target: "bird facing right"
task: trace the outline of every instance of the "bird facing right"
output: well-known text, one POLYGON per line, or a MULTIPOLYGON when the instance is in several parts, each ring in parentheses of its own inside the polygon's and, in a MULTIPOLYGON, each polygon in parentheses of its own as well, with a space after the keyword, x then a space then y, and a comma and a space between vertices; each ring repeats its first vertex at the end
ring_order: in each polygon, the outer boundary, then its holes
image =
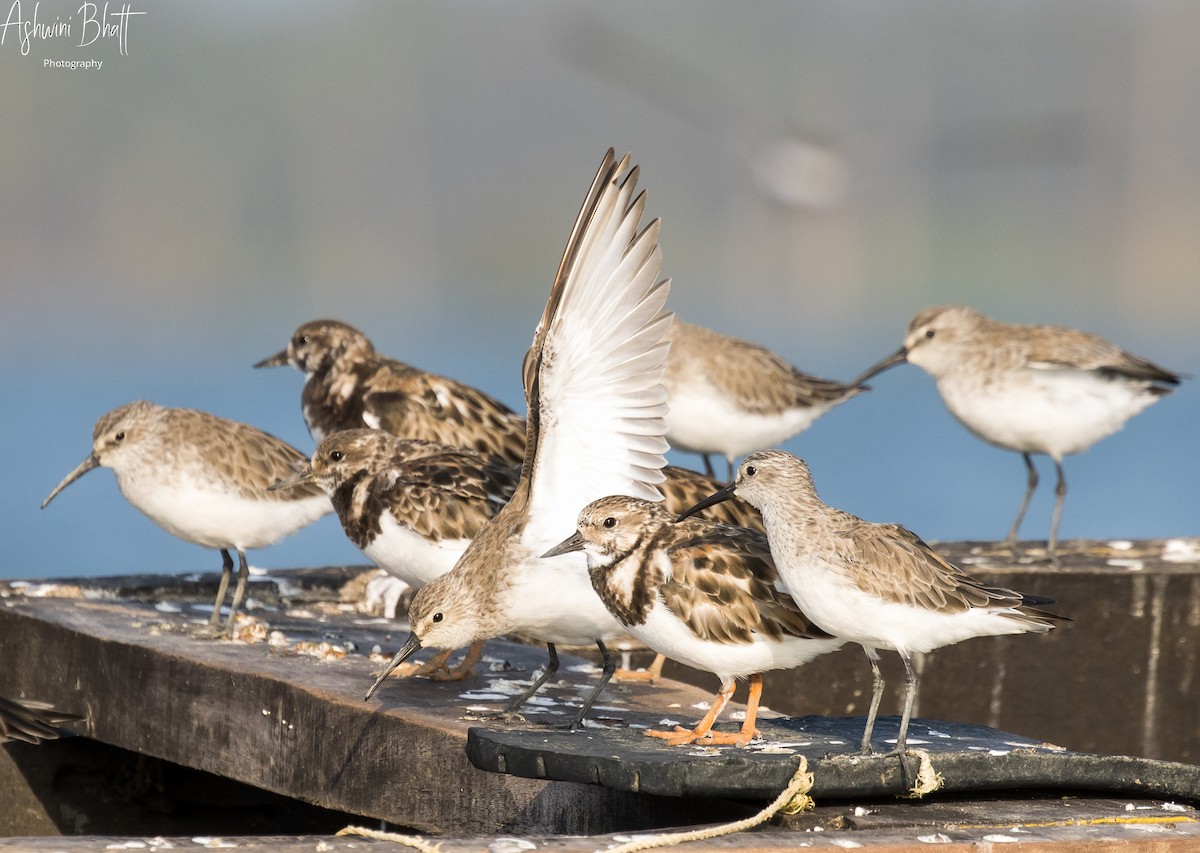
POLYGON ((1182 376, 1125 351, 1099 336, 1059 326, 1005 324, 966 306, 925 308, 910 322, 902 348, 864 372, 855 382, 862 382, 904 361, 918 365, 935 378, 939 393, 950 412, 975 435, 992 444, 1022 453, 1027 471, 1027 490, 1006 541, 1015 549, 1019 528, 1039 480, 1030 455, 1037 452, 1051 456, 1057 472, 1056 497, 1046 555, 1055 562, 1058 526, 1066 490, 1062 457, 1077 453, 1122 428, 1126 421, 1171 391, 1182 376))
POLYGON ((895 752, 902 755, 919 679, 912 656, 975 637, 1049 631, 1061 617, 1035 608, 1050 601, 983 584, 943 559, 916 535, 899 525, 868 522, 826 505, 817 494, 807 464, 792 454, 776 450, 753 453, 743 461, 733 482, 684 514, 681 519, 736 494, 761 510, 778 573, 793 597, 812 622, 828 633, 861 644, 871 663, 874 688, 861 748, 867 754, 883 685, 878 665, 878 649, 892 649, 900 655, 907 673, 904 706, 895 752))

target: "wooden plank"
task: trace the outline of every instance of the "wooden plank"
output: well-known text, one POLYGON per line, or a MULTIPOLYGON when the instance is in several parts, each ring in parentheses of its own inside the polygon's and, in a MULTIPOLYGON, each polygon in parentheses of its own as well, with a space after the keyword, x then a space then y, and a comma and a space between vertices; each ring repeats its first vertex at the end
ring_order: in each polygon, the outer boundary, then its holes
MULTIPOLYGON (((682 848, 690 853, 725 853, 732 850, 752 851, 837 850, 860 848, 879 853, 915 853, 932 849, 965 853, 1002 849, 1006 841, 1024 853, 1190 853, 1200 847, 1200 819, 1195 811, 1153 801, 1069 797, 1047 800, 1005 799, 965 802, 817 806, 816 810, 796 817, 793 829, 776 826, 690 843, 682 848)), ((136 836, 61 838, 28 837, 0 839, 0 850, 197 849, 207 847, 262 850, 280 853, 320 850, 328 852, 370 849, 400 849, 388 843, 351 836, 308 835, 239 837, 206 834, 156 838, 136 836)), ((644 835, 623 833, 586 836, 457 836, 435 839, 442 853, 528 853, 593 853, 644 835)))
MULTIPOLYGON (((0 669, 0 693, 33 696, 87 714, 90 722, 80 732, 105 743, 219 775, 321 806, 435 833, 513 830, 576 833, 687 822, 687 808, 581 785, 536 782, 477 771, 463 754, 467 728, 479 715, 471 709, 503 707, 488 698, 514 692, 545 660, 545 651, 513 643, 490 644, 481 672, 461 684, 434 683, 423 679, 391 683, 369 704, 361 700, 378 666, 362 652, 380 642, 390 653, 404 638, 396 623, 362 616, 333 592, 355 583, 361 573, 337 571, 316 582, 313 573, 279 572, 252 585, 261 642, 196 640, 189 632, 206 620, 209 577, 194 590, 172 587, 170 599, 153 603, 155 585, 126 579, 11 588, 0 611, 0 659, 19 663, 0 669), (360 650, 318 658, 301 653, 307 642, 360 650), (137 588, 136 600, 117 596, 137 588), (21 596, 21 589, 44 597, 21 596)), ((637 685, 616 687, 599 701, 601 714, 635 715, 671 702, 690 705, 704 699, 702 691, 674 684, 664 689, 637 685)), ((562 678, 528 716, 544 722, 563 718, 594 677, 587 662, 564 655, 562 678)))

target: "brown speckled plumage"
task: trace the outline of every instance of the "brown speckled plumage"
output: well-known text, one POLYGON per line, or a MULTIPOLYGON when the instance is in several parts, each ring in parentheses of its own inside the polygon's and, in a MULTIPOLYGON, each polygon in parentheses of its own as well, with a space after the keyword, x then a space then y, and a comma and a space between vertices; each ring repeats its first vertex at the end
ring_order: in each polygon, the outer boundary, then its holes
POLYGON ((361 331, 337 320, 314 320, 297 328, 287 349, 259 363, 262 367, 289 363, 307 375, 302 395, 302 410, 311 434, 318 442, 335 431, 375 426, 403 438, 420 439, 468 449, 520 465, 524 454, 525 421, 496 399, 470 386, 414 367, 378 353, 361 331))

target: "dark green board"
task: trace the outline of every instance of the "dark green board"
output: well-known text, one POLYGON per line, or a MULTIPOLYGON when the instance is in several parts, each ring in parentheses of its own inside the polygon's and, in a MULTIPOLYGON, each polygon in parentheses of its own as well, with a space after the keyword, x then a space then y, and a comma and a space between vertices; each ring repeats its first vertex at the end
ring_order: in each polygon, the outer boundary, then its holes
MULTIPOLYGON (((615 790, 671 796, 699 796, 768 801, 785 788, 804 754, 816 780, 810 793, 814 798, 837 799, 899 795, 906 793, 898 757, 855 757, 865 721, 862 717, 834 718, 808 716, 758 721, 763 738, 746 747, 671 747, 635 728, 588 729, 580 732, 520 730, 469 729, 467 758, 479 769, 530 778, 597 784, 615 790)), ((982 726, 914 719, 909 732, 909 748, 927 751, 943 783, 938 792, 949 793, 1038 789, 1099 791, 1200 802, 1200 767, 1139 758, 1078 753, 982 726)), ((893 746, 899 718, 879 719, 873 741, 880 752, 893 746)), ((910 778, 916 775, 920 759, 909 754, 910 778)))

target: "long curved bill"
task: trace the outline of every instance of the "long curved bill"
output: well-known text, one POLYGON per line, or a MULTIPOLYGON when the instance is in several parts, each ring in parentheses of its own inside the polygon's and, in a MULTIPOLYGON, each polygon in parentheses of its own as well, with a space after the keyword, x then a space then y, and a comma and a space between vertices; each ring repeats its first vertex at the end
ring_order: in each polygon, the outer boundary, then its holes
POLYGON ((314 478, 313 471, 310 465, 306 465, 304 469, 291 476, 279 480, 267 487, 267 490, 272 492, 290 489, 295 487, 312 483, 314 478))
POLYGON ((369 700, 392 671, 422 647, 420 640, 414 633, 410 633, 408 639, 381 673, 364 697, 364 701, 369 700))
POLYGON ((871 378, 899 364, 906 362, 907 358, 907 352, 905 348, 901 347, 897 351, 881 360, 854 379, 850 384, 853 386, 859 386, 871 378))
POLYGON ((540 557, 547 558, 557 556, 563 554, 582 551, 585 544, 582 536, 577 530, 574 534, 550 549, 540 557))
POLYGON ((285 349, 277 353, 261 360, 253 365, 253 368, 277 367, 287 365, 289 362, 288 351, 285 349))
POLYGON ((41 504, 42 510, 64 489, 76 480, 88 472, 100 466, 100 462, 95 453, 92 453, 63 479, 53 490, 41 504))
POLYGON ((706 508, 731 499, 735 496, 736 483, 730 483, 708 497, 704 499, 679 515, 675 520, 676 524, 706 508))

